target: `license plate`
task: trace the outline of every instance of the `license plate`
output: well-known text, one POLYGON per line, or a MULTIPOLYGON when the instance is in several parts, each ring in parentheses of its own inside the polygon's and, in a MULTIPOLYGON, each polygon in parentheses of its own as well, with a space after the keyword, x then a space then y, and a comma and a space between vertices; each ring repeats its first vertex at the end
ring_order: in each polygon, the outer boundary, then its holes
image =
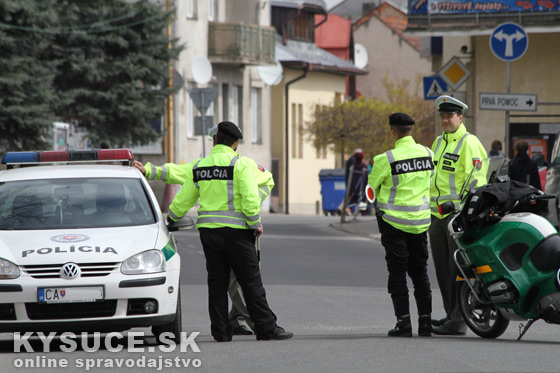
POLYGON ((104 289, 101 285, 96 287, 68 287, 46 288, 38 288, 38 302, 45 303, 59 303, 82 302, 93 302, 104 299, 104 289))

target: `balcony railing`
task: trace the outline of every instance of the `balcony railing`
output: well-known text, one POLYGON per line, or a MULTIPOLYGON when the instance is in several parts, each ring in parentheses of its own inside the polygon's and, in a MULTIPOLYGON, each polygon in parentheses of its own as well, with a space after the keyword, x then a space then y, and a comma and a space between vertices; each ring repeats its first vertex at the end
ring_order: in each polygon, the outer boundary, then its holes
POLYGON ((266 64, 273 64, 275 61, 275 36, 276 32, 274 27, 242 24, 222 23, 209 23, 208 48, 208 57, 211 62, 216 63, 229 63, 255 65, 266 64))

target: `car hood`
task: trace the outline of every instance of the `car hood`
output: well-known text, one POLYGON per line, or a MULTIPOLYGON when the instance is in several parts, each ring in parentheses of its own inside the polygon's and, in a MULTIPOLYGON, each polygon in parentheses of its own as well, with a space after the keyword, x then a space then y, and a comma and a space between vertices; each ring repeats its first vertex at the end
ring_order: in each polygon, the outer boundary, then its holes
POLYGON ((55 230, 35 231, 0 231, 0 257, 20 265, 24 265, 73 262, 78 263, 120 262, 137 253, 155 248, 159 231, 159 227, 155 224, 146 226, 110 228, 55 230))

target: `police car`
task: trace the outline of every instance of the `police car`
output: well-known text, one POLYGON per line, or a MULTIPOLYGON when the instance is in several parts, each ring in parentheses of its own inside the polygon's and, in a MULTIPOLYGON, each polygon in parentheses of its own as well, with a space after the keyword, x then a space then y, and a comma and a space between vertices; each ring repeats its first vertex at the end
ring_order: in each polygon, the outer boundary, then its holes
MULTIPOLYGON (((135 327, 152 327, 152 331, 157 337, 165 332, 172 332, 177 342, 181 331, 180 274, 180 258, 172 233, 168 230, 154 194, 141 173, 129 164, 134 160, 129 149, 102 149, 104 150, 71 151, 13 152, 4 154, 2 162, 7 168, 0 173, 0 332, 49 331, 97 331, 101 332, 120 331, 135 327)), ((173 230, 191 228, 194 222, 188 219, 174 226, 173 230)))

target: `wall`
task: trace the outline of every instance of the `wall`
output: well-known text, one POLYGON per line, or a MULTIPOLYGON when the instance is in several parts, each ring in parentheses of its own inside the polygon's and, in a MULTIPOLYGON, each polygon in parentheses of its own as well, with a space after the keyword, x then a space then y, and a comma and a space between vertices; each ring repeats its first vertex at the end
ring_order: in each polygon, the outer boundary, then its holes
MULTIPOLYGON (((556 46, 560 45, 560 34, 554 33, 530 33, 527 52, 518 60, 510 63, 511 69, 511 84, 510 93, 536 94, 538 101, 537 112, 510 112, 509 122, 513 125, 517 124, 523 127, 531 128, 530 132, 534 135, 556 137, 555 131, 560 131, 560 125, 552 126, 558 129, 550 133, 539 133, 539 124, 560 124, 560 97, 557 90, 560 85, 560 74, 557 73, 558 57, 556 46)), ((479 93, 506 93, 507 87, 507 63, 496 58, 489 47, 489 36, 475 36, 473 40, 475 56, 474 63, 474 74, 469 83, 473 85, 473 91, 477 94, 469 100, 469 106, 475 109, 472 113, 475 126, 475 132, 488 150, 493 139, 505 140, 506 132, 506 118, 505 111, 482 110, 478 109, 479 93)), ((511 148, 513 144, 505 143, 507 149, 511 148)))
MULTIPOLYGON (((331 105, 334 101, 336 92, 344 96, 345 88, 345 76, 310 71, 305 78, 291 85, 289 89, 290 147, 289 172, 289 214, 301 214, 312 215, 317 213, 317 203, 321 204, 321 187, 318 176, 320 170, 334 168, 335 156, 331 151, 327 151, 326 158, 317 159, 316 151, 312 144, 304 138, 302 151, 303 158, 292 158, 292 134, 291 130, 292 104, 302 105, 304 123, 310 120, 316 104, 331 105)), ((276 103, 281 101, 284 93, 283 84, 301 75, 302 71, 285 68, 282 89, 276 87, 273 93, 274 102, 272 106, 275 107, 276 103)), ((284 125, 278 118, 273 117, 273 135, 274 139, 283 137, 284 125)), ((277 155, 276 151, 281 151, 281 159, 284 158, 284 148, 280 149, 275 144, 273 156, 277 155)), ((280 194, 280 202, 282 208, 284 203, 283 194, 280 194)), ((280 170, 285 167, 281 162, 280 170)))
POLYGON ((394 82, 400 82, 403 78, 411 81, 411 87, 415 88, 415 82, 419 77, 432 75, 432 62, 425 58, 420 58, 419 52, 409 44, 395 32, 373 15, 370 19, 354 31, 354 42, 362 44, 368 52, 368 63, 365 68, 370 74, 356 77, 357 89, 361 94, 370 97, 386 98, 385 89, 381 83, 388 72, 390 80, 394 82))

